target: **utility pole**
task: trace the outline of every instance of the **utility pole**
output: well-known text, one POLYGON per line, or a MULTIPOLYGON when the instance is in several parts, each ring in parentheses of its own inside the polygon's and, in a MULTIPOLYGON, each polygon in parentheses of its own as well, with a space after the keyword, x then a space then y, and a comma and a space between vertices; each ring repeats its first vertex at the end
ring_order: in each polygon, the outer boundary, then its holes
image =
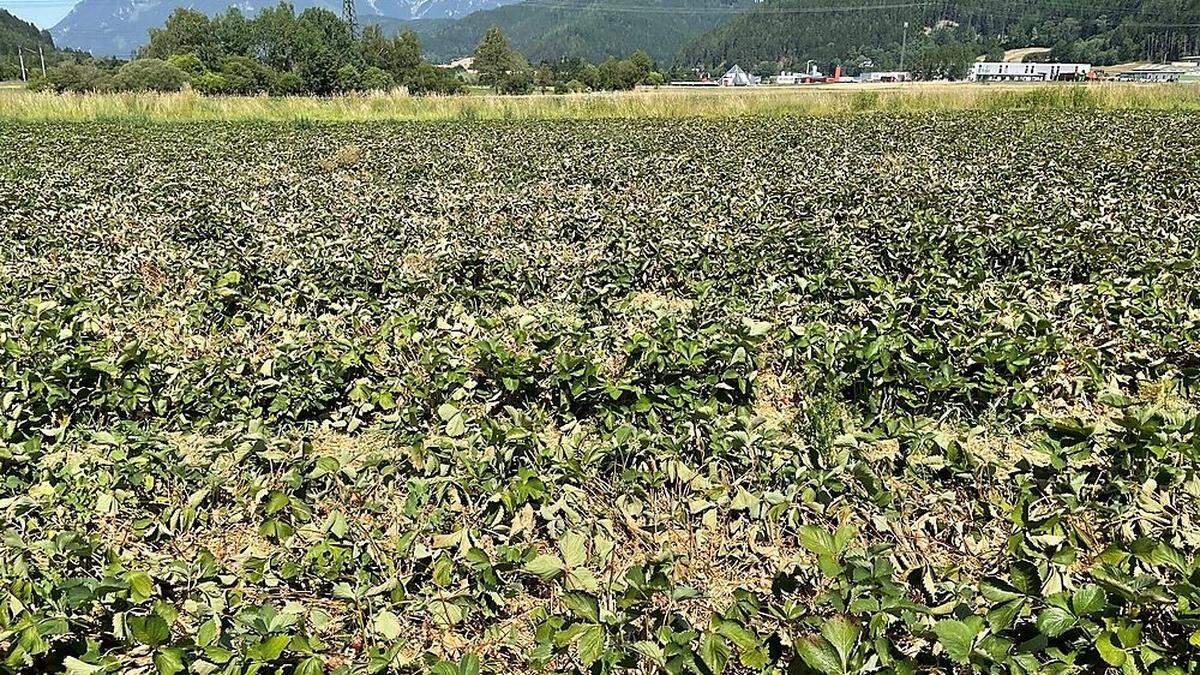
POLYGON ((356 14, 355 0, 343 0, 342 7, 342 18, 349 28, 351 34, 356 40, 358 37, 358 24, 356 14))
POLYGON ((23 55, 23 48, 18 47, 18 54, 20 65, 21 73, 21 77, 22 81, 27 81, 27 75, 24 62, 23 55))
POLYGON ((42 45, 39 44, 38 49, 38 53, 40 61, 41 69, 43 78, 45 78, 47 74, 42 45))
POLYGON ((910 22, 906 21, 903 23, 902 46, 899 69, 902 73, 904 71, 904 67, 906 47, 907 30, 910 22))

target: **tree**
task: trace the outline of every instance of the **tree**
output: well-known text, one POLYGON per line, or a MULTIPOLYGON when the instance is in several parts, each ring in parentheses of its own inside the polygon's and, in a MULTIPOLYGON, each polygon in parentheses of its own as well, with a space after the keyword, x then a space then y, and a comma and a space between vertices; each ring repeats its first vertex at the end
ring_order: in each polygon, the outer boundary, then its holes
POLYGON ((635 80, 634 85, 644 83, 650 72, 654 70, 654 62, 644 50, 639 49, 632 53, 628 59, 630 64, 629 68, 635 80))
POLYGON ((518 68, 507 73, 501 77, 497 84, 496 88, 499 93, 511 95, 522 95, 531 93, 534 89, 534 76, 532 71, 527 68, 518 68))
POLYGON ((223 13, 215 15, 211 20, 211 24, 214 40, 222 56, 254 56, 256 44, 256 26, 236 7, 230 7, 223 13))
POLYGON ((180 90, 187 79, 186 73, 160 59, 144 58, 132 61, 122 66, 114 78, 114 84, 118 90, 143 92, 148 91, 168 92, 180 90))
POLYGON ((338 70, 340 66, 338 61, 330 50, 321 45, 315 45, 309 52, 299 66, 298 73, 306 91, 320 95, 327 95, 334 92, 338 86, 338 70))
POLYGON ((253 21, 254 51, 270 68, 280 72, 290 71, 298 65, 307 46, 302 41, 301 29, 291 5, 282 1, 278 6, 263 8, 253 21))
POLYGON ((487 31, 475 50, 473 68, 480 74, 480 83, 492 86, 498 90, 500 82, 511 72, 518 69, 523 59, 510 47, 504 34, 500 27, 493 25, 487 31))
POLYGON ((359 50, 364 64, 384 70, 397 82, 407 81, 414 73, 422 61, 420 40, 413 30, 402 31, 390 39, 385 37, 381 28, 376 25, 371 25, 364 30, 359 42, 359 50))
POLYGON ((162 28, 151 28, 149 43, 141 50, 139 57, 162 60, 174 55, 190 53, 197 55, 207 66, 212 67, 216 65, 221 55, 210 20, 206 15, 200 12, 184 8, 177 8, 170 15, 162 28))

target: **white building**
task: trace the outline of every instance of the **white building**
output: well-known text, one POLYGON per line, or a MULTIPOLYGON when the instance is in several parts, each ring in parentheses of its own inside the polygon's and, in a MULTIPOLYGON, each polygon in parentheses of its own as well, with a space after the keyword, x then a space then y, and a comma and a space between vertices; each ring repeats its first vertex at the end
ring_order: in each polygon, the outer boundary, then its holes
POLYGON ((1200 81, 1200 57, 1185 57, 1181 60, 1167 64, 1147 64, 1118 74, 1117 79, 1123 81, 1159 82, 1191 82, 1200 81))
POLYGON ((912 79, 910 71, 869 71, 862 73, 859 77, 860 82, 906 82, 912 79))
POLYGON ((976 62, 967 80, 974 81, 1010 81, 1029 82, 1052 81, 1070 81, 1086 79, 1091 69, 1091 64, 1069 63, 1021 63, 999 62, 976 62))
POLYGON ((733 65, 719 80, 720 86, 749 86, 759 84, 760 78, 749 75, 737 65, 733 65))
POLYGON ((794 85, 818 81, 824 78, 822 74, 814 68, 811 72, 806 73, 802 72, 782 71, 775 79, 775 84, 786 85, 794 85))

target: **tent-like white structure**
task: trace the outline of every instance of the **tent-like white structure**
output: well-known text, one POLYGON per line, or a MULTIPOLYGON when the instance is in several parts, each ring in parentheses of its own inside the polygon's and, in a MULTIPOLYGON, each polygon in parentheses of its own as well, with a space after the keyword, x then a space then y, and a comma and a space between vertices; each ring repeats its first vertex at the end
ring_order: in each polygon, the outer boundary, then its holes
POLYGON ((757 84, 757 78, 750 76, 736 64, 726 72, 719 80, 721 86, 748 86, 757 84))

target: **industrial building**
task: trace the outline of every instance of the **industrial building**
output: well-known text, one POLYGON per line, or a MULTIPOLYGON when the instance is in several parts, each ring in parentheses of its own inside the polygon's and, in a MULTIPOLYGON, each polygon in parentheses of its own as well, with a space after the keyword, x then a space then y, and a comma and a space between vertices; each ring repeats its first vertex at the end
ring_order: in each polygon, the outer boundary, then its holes
POLYGON ((997 81, 1028 82, 1063 81, 1073 81, 1089 79, 1092 65, 1077 63, 1021 63, 999 62, 976 62, 967 80, 980 82, 997 81))
POLYGON ((880 82, 884 83, 891 82, 906 82, 913 79, 910 71, 868 71, 862 73, 859 77, 860 82, 880 82))
POLYGON ((1200 82, 1200 56, 1192 56, 1167 64, 1148 64, 1119 73, 1116 78, 1121 81, 1146 82, 1200 82))

